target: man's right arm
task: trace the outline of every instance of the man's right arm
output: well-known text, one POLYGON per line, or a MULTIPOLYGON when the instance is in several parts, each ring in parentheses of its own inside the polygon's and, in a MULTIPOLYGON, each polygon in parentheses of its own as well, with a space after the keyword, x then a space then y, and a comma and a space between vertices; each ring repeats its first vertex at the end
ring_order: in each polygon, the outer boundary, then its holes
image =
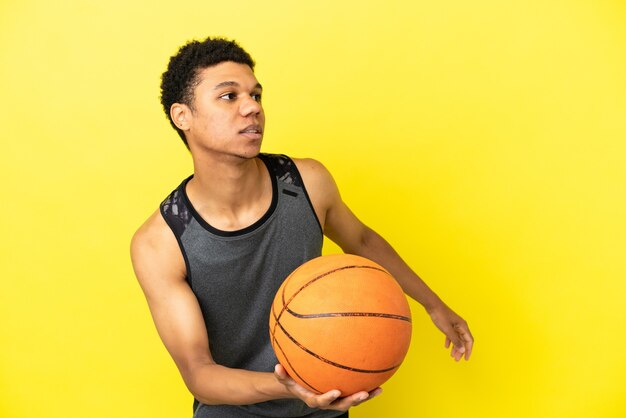
POLYGON ((220 404, 243 405, 284 398, 299 398, 313 408, 345 410, 361 402, 366 393, 360 393, 338 400, 336 390, 319 396, 297 385, 282 373, 257 372, 224 367, 215 363, 209 349, 209 342, 204 320, 197 300, 186 280, 186 269, 182 253, 172 232, 157 210, 136 232, 131 243, 131 257, 134 270, 145 296, 159 335, 178 368, 186 385, 195 398, 205 404, 220 404))
POLYGON ((186 385, 195 398, 206 404, 249 404, 279 398, 293 397, 285 387, 277 381, 272 373, 260 373, 223 367, 215 363, 209 351, 209 343, 205 325, 198 302, 186 280, 186 270, 184 260, 176 239, 159 212, 155 212, 135 234, 131 242, 131 257, 135 273, 146 298, 151 314, 159 335, 178 368, 186 385))

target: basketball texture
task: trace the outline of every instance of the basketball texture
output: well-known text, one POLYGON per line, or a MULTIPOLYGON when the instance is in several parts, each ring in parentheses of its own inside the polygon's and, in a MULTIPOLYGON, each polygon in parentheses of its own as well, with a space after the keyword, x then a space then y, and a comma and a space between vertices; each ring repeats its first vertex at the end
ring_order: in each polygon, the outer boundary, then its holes
POLYGON ((317 393, 323 393, 338 388, 344 397, 360 391, 371 391, 389 379, 396 371, 402 362, 409 348, 412 330, 410 309, 401 287, 387 271, 375 262, 355 255, 339 254, 318 257, 302 265, 289 275, 278 290, 271 308, 269 328, 272 346, 280 363, 294 380, 303 386, 317 393))

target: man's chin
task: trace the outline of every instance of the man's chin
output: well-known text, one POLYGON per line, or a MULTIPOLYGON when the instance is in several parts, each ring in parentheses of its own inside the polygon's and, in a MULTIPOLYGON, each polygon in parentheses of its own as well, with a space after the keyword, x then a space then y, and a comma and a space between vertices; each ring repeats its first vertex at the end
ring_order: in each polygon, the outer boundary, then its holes
POLYGON ((260 150, 255 150, 257 151, 247 153, 235 154, 233 155, 236 157, 245 160, 249 160, 254 159, 258 157, 260 153, 260 150))

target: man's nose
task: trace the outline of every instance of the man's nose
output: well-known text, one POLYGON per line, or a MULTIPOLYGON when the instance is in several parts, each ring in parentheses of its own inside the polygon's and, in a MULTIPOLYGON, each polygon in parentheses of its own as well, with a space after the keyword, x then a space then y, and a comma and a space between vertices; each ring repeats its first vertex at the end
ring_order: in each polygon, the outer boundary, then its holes
POLYGON ((243 101, 241 105, 241 115, 246 116, 260 114, 262 111, 262 107, 260 103, 250 96, 246 96, 243 101))

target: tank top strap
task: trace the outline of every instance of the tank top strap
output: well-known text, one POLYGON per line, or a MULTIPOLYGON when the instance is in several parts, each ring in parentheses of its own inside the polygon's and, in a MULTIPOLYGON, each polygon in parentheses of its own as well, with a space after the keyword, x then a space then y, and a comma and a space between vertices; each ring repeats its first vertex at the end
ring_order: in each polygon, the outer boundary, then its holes
POLYGON ((184 188, 188 181, 194 176, 189 176, 160 204, 160 211, 165 221, 169 225, 177 239, 179 239, 191 221, 192 215, 184 197, 184 188))
POLYGON ((283 194, 298 198, 299 195, 303 195, 307 202, 308 206, 316 221, 320 231, 323 235, 323 228, 317 216, 313 205, 305 186, 300 173, 294 161, 289 157, 283 154, 260 154, 259 156, 266 164, 275 175, 280 188, 283 194))
POLYGON ((293 160, 284 154, 260 154, 259 156, 271 169, 279 182, 301 188, 304 186, 299 172, 293 160))

